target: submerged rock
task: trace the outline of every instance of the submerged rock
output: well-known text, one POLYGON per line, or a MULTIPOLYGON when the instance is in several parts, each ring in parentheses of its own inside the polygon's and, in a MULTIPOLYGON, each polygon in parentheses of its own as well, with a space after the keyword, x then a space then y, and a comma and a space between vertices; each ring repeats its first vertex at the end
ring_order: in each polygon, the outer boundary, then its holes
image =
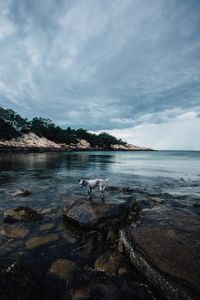
POLYGON ((49 269, 48 274, 54 275, 60 279, 67 281, 71 280, 73 276, 77 270, 78 268, 75 262, 65 259, 56 259, 51 265, 49 269))
POLYGON ((54 223, 48 223, 44 224, 39 227, 39 231, 47 231, 53 229, 55 227, 54 223))
POLYGON ((121 240, 129 254, 131 259, 134 264, 144 275, 152 283, 163 292, 167 299, 196 299, 200 292, 200 231, 200 217, 195 211, 178 208, 162 208, 158 209, 146 210, 140 223, 136 225, 131 225, 120 232, 121 236, 121 240))
POLYGON ((37 247, 42 246, 44 245, 58 240, 59 238, 57 234, 52 234, 54 233, 46 235, 45 236, 33 237, 27 240, 25 245, 27 249, 32 249, 37 247))
POLYGON ((35 210, 31 208, 22 206, 20 206, 20 207, 12 209, 10 209, 4 212, 4 221, 9 223, 10 222, 22 221, 27 222, 33 222, 41 220, 43 218, 42 215, 35 210))
POLYGON ((2 233, 11 238, 22 238, 28 235, 29 234, 29 230, 26 228, 20 227, 16 227, 12 225, 8 224, 3 224, 2 229, 2 233))
POLYGON ((103 223, 106 221, 109 221, 116 218, 120 221, 120 218, 124 218, 127 213, 128 208, 129 206, 128 202, 123 201, 119 202, 115 202, 107 201, 100 203, 90 202, 92 201, 71 200, 73 201, 69 201, 67 206, 63 209, 63 216, 68 220, 76 223, 81 226, 88 227, 94 227, 103 223))
POLYGON ((31 191, 27 189, 21 188, 22 189, 17 189, 16 192, 15 192, 10 195, 15 196, 27 196, 31 194, 32 192, 31 191))
POLYGON ((104 254, 95 260, 95 267, 98 271, 102 271, 108 274, 113 275, 121 274, 126 272, 125 266, 126 266, 125 260, 123 256, 119 253, 115 252, 114 253, 110 253, 104 254))

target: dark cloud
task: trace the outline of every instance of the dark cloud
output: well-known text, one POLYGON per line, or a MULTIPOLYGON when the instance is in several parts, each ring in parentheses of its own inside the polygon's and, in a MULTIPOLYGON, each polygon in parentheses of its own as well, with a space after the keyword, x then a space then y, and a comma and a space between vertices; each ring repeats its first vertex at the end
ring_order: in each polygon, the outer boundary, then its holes
POLYGON ((82 127, 93 130, 126 128, 145 123, 161 123, 175 119, 178 115, 190 111, 199 111, 200 105, 200 41, 199 37, 200 27, 200 1, 155 0, 96 1, 91 0, 83 1, 45 0, 41 1, 13 0, 2 0, 0 4, 0 97, 1 105, 13 108, 23 115, 30 118, 34 116, 46 116, 63 126, 82 127))

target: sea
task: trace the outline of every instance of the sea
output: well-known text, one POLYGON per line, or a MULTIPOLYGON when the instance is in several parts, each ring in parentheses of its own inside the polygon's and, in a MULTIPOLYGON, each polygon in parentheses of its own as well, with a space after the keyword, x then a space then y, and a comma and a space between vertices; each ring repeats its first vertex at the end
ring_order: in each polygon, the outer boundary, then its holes
MULTIPOLYGON (((87 195, 86 190, 80 189, 78 181, 81 179, 92 179, 96 178, 109 179, 108 186, 121 188, 126 187, 147 192, 153 194, 161 194, 166 193, 175 196, 185 196, 198 198, 200 195, 200 151, 137 151, 133 152, 115 151, 83 151, 79 152, 67 152, 25 153, 0 154, 0 211, 21 205, 30 206, 34 208, 57 208, 62 207, 67 198, 87 195), (20 196, 16 197, 12 195, 20 188, 31 190, 31 194, 27 197, 20 196)), ((98 195, 98 190, 93 192, 98 195)))
MULTIPOLYGON (((93 192, 93 198, 94 206, 103 207, 106 201, 127 201, 136 205, 137 212, 154 208, 159 210, 166 206, 184 209, 191 209, 195 213, 200 205, 200 152, 184 151, 153 151, 137 152, 92 151, 88 152, 10 153, 0 153, 0 280, 0 299, 13 299, 13 290, 19 299, 61 299, 67 290, 65 281, 60 281, 55 276, 51 277, 49 271, 53 263, 57 262, 61 263, 61 275, 66 269, 62 269, 62 262, 71 261, 79 266, 78 274, 73 281, 76 285, 76 279, 81 278, 77 284, 84 287, 90 277, 90 284, 96 284, 98 280, 94 278, 94 270, 95 260, 109 251, 118 251, 117 237, 108 239, 107 233, 104 229, 94 230, 88 230, 71 224, 63 215, 63 208, 70 203, 74 203, 78 200, 87 201, 87 190, 79 188, 79 180, 96 178, 109 179, 105 194, 105 199, 102 204, 101 195, 97 188, 93 192), (34 209, 43 216, 40 221, 32 222, 9 222, 4 219, 4 214, 7 210, 24 206, 34 209), (20 189, 26 189, 30 192, 27 196, 15 193, 20 189)), ((121 286, 135 287, 145 287, 149 295, 155 292, 144 277, 127 261, 128 275, 125 282, 123 275, 111 280, 111 276, 107 277, 104 281, 109 290, 115 283, 119 292, 121 286)), ((152 298, 147 299, 161 299, 160 297, 152 298)), ((115 231, 110 231, 112 236, 115 231)))

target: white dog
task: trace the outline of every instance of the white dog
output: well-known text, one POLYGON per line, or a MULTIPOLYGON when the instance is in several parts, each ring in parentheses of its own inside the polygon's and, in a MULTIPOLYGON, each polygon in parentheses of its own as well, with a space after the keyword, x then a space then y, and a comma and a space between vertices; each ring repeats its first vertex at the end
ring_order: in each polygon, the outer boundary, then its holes
POLYGON ((88 191, 88 199, 91 199, 92 193, 92 189, 96 188, 94 187, 99 187, 100 192, 101 190, 102 195, 102 199, 104 199, 104 191, 106 187, 106 184, 109 179, 104 179, 106 180, 100 179, 87 180, 81 179, 83 180, 79 180, 79 184, 81 188, 86 187, 87 187, 88 191))

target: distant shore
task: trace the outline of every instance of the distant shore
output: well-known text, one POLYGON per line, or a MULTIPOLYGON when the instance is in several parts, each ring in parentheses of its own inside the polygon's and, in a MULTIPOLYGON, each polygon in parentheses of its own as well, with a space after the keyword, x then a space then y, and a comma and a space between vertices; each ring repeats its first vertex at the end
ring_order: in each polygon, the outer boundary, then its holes
POLYGON ((22 135, 19 137, 8 140, 4 139, 5 140, 0 140, 0 153, 25 152, 23 153, 34 152, 52 152, 75 151, 153 151, 151 148, 141 147, 129 144, 118 144, 110 145, 110 147, 91 146, 89 142, 83 139, 76 144, 59 144, 49 140, 44 137, 39 137, 33 133, 28 133, 22 135))

